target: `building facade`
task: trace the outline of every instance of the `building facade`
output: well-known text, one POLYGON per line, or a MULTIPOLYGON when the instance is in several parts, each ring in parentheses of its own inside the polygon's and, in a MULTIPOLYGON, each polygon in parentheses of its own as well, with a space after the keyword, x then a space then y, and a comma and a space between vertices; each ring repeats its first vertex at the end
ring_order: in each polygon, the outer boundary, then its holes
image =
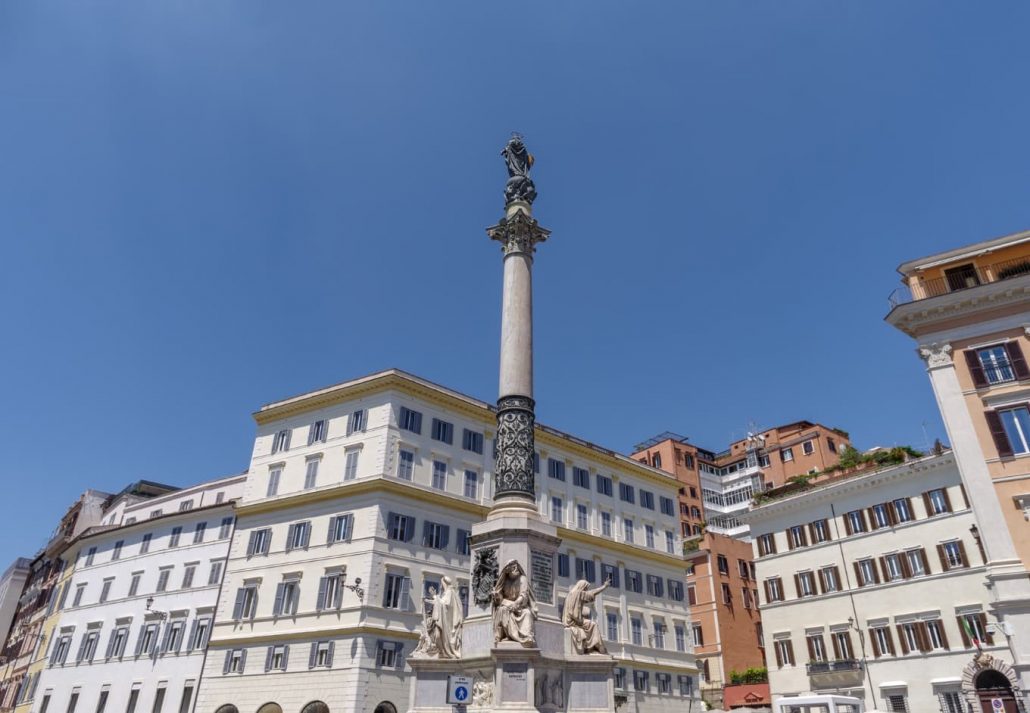
POLYGON ((18 557, 0 576, 0 641, 5 641, 10 630, 18 604, 31 570, 32 561, 26 558, 18 557))
MULTIPOLYGON (((398 371, 388 371, 265 406, 256 415, 258 431, 208 655, 198 697, 199 709, 231 711, 363 711, 385 713, 408 710, 411 673, 404 664, 417 642, 426 594, 445 577, 453 578, 467 607, 469 592, 469 536, 472 524, 484 518, 492 498, 494 410, 487 404, 398 371)), ((537 505, 542 516, 556 524, 563 542, 553 567, 559 596, 577 579, 613 583, 595 602, 594 615, 617 662, 615 688, 622 710, 649 711, 697 697, 697 671, 688 637, 690 624, 676 511, 677 482, 663 472, 537 424, 537 505)))
POLYGON ((987 618, 983 586, 986 564, 978 542, 979 532, 951 451, 876 470, 848 473, 806 488, 773 492, 746 516, 754 539, 756 574, 760 583, 762 620, 773 696, 840 691, 863 698, 867 706, 889 711, 942 711, 952 713, 981 710, 978 694, 969 682, 984 670, 1013 677, 1007 647, 987 618))
POLYGON ((964 483, 976 511, 989 564, 987 574, 992 616, 998 620, 1010 647, 1023 690, 1030 688, 1030 558, 1030 369, 1026 364, 1030 343, 1030 232, 1022 232, 907 262, 899 267, 904 286, 892 295, 888 322, 913 338, 924 361, 964 483))
POLYGON ((102 514, 102 523, 80 534, 67 550, 69 564, 57 601, 54 626, 45 648, 44 668, 25 704, 35 713, 102 713, 106 710, 130 713, 192 712, 234 527, 233 501, 242 495, 246 475, 238 475, 147 498, 127 491, 112 500, 102 514))

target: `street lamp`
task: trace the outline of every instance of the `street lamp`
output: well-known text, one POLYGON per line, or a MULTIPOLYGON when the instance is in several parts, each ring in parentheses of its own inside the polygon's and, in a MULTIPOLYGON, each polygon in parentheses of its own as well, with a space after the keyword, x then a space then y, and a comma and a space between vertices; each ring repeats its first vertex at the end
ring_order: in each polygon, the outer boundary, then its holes
POLYGON ((341 586, 352 591, 358 596, 359 600, 363 602, 364 593, 364 589, 360 587, 362 580, 360 577, 355 578, 353 585, 346 585, 346 572, 341 577, 341 586))
POLYGON ((155 609, 153 608, 154 596, 149 596, 146 601, 146 612, 157 615, 160 619, 164 620, 168 618, 168 613, 164 611, 155 609))
POLYGON ((863 632, 856 624, 854 616, 849 616, 848 619, 849 628, 855 630, 858 635, 862 654, 861 663, 865 678, 868 684, 871 697, 870 704, 875 705, 876 697, 868 667, 867 660, 864 636, 863 632))

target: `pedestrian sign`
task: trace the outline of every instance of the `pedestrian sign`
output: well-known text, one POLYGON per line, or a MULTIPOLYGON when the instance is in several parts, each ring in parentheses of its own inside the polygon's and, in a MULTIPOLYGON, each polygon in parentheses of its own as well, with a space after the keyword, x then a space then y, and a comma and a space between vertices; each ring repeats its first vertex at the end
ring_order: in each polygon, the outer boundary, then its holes
POLYGON ((447 704, 466 705, 471 702, 472 681, 471 677, 454 675, 448 677, 447 700, 447 704))

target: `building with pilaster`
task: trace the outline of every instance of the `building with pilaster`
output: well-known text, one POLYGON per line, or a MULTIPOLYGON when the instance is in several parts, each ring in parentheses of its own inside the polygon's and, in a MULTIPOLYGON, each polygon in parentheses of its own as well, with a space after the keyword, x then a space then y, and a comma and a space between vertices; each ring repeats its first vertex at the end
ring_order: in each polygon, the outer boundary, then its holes
POLYGON ((242 493, 246 474, 211 481, 183 489, 131 487, 108 502, 99 524, 78 535, 67 548, 68 566, 56 602, 53 628, 46 641, 43 669, 25 703, 34 712, 94 713, 112 710, 127 713, 192 712, 234 526, 233 503, 242 493))
POLYGON ((975 519, 952 452, 946 452, 887 467, 842 473, 811 485, 770 491, 745 517, 751 527, 773 698, 797 694, 842 692, 864 699, 867 709, 955 713, 981 709, 981 696, 973 682, 980 676, 1012 675, 1011 657, 1001 632, 989 622, 983 587, 986 567, 975 519))
POLYGON ((1030 231, 988 240, 903 263, 899 268, 904 285, 892 294, 888 322, 917 341, 962 478, 976 514, 988 562, 986 577, 990 601, 990 615, 1009 645, 1018 679, 1011 685, 1030 691, 1030 549, 1030 373, 1026 356, 1030 347, 1030 231))
MULTIPOLYGON (((483 402, 400 371, 390 370, 267 405, 255 414, 258 430, 228 563, 197 703, 200 710, 247 711, 363 711, 385 713, 409 710, 411 673, 405 662, 417 643, 426 593, 445 576, 452 577, 468 607, 471 530, 486 514, 493 496, 495 409, 483 402)), ((579 577, 598 584, 611 576, 613 585, 598 597, 594 613, 616 662, 615 695, 633 711, 651 711, 695 696, 697 679, 689 638, 690 624, 676 511, 677 482, 668 474, 538 423, 534 464, 538 485, 533 507, 556 528, 563 542, 553 567, 558 602, 579 577)))

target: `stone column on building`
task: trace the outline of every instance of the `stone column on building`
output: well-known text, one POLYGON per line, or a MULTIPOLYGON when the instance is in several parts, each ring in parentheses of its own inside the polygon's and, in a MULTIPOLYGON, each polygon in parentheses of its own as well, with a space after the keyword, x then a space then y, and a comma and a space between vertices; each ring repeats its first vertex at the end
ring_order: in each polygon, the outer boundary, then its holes
POLYGON ((987 586, 990 592, 990 607, 1002 630, 995 634, 1007 637, 1016 671, 1024 694, 1030 690, 1030 581, 1013 544, 978 437, 955 370, 951 345, 947 343, 934 343, 920 347, 919 352, 926 364, 948 437, 951 443, 960 475, 978 525, 979 535, 987 560, 987 586))
POLYGON ((532 268, 535 247, 550 235, 531 215, 536 192, 528 171, 533 161, 519 136, 514 134, 502 153, 509 169, 504 215, 497 224, 487 229, 488 237, 500 243, 503 259, 503 284, 499 382, 493 504, 484 521, 473 525, 470 539, 472 564, 469 610, 463 626, 460 659, 410 658, 415 675, 412 685, 412 713, 449 713, 446 697, 447 675, 463 674, 474 678, 479 701, 471 701, 473 708, 500 709, 513 713, 566 711, 570 712, 614 713, 613 658, 606 654, 577 654, 560 617, 555 592, 556 554, 560 541, 556 527, 542 518, 537 509, 534 466, 535 432, 533 377, 532 268), (523 574, 516 578, 528 584, 518 626, 519 641, 498 632, 501 618, 510 616, 495 602, 494 587, 513 561, 523 574))

